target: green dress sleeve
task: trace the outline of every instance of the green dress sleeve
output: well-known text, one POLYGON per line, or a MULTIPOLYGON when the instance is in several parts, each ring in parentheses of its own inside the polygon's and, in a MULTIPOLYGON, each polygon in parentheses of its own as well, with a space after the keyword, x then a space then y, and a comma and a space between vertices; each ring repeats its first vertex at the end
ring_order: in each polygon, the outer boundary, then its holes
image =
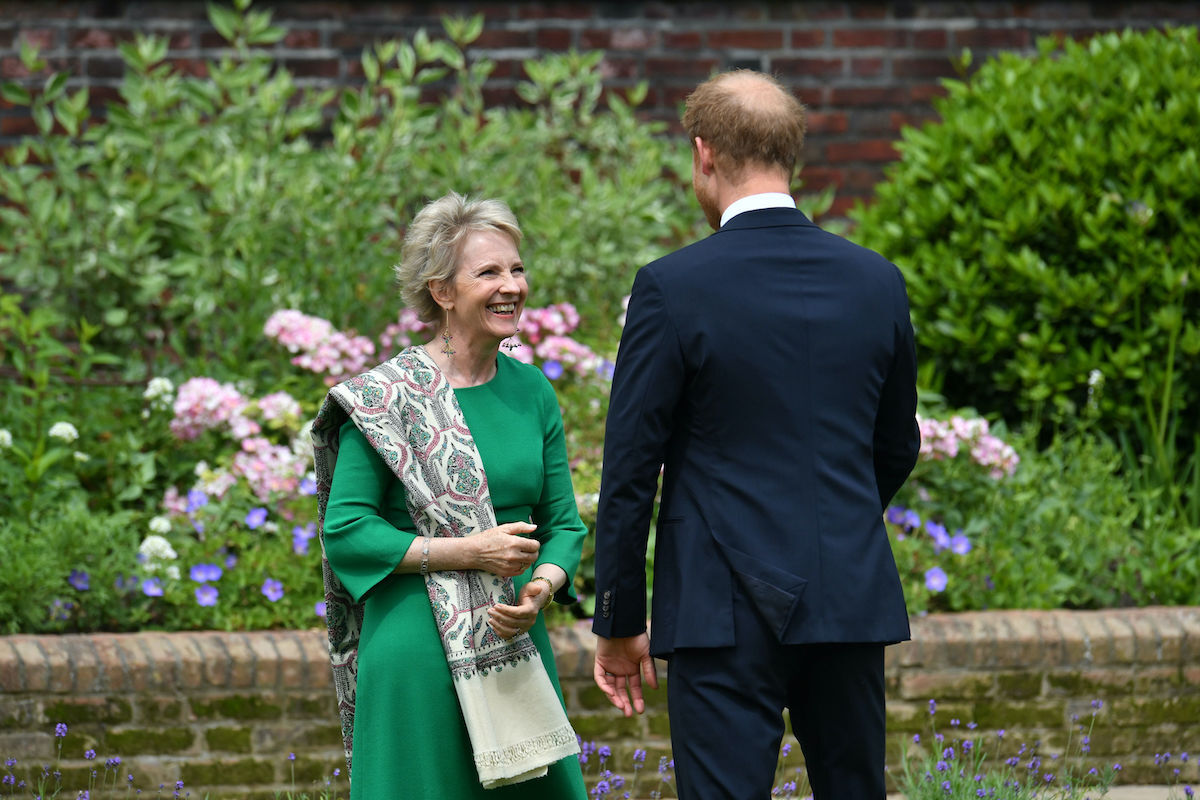
POLYGON ((563 569, 568 577, 567 583, 556 594, 555 599, 563 604, 576 602, 574 578, 580 562, 582 546, 588 532, 578 512, 566 450, 563 423, 555 392, 544 376, 541 380, 541 412, 543 424, 543 458, 544 478, 541 496, 533 510, 533 522, 539 526, 534 535, 541 544, 536 565, 544 563, 555 564, 563 569))
POLYGON ((409 518, 403 503, 403 487, 353 423, 348 420, 340 430, 340 443, 325 518, 324 542, 326 556, 334 573, 358 603, 380 582, 391 575, 417 537, 415 532, 397 527, 397 523, 409 518), (398 509, 403 516, 397 517, 398 509))

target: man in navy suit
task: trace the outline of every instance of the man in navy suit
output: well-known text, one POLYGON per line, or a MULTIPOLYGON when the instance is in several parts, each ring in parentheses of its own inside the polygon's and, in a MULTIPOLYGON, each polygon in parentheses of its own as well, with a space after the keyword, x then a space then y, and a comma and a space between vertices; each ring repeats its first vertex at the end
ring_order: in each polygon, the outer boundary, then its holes
POLYGON ((904 597, 882 519, 883 509, 911 471, 918 453, 914 344, 904 280, 897 268, 879 255, 820 230, 799 211, 788 191, 805 130, 804 107, 766 74, 737 70, 706 81, 689 96, 683 124, 693 147, 693 190, 715 234, 641 268, 634 282, 611 391, 596 538, 596 682, 626 715, 643 712, 642 679, 657 689, 654 656, 668 659, 668 703, 679 798, 761 799, 769 796, 788 709, 816 800, 881 800, 884 796, 884 645, 910 638, 904 597), (655 547, 651 640, 646 631, 645 549, 661 465, 662 489, 655 547))

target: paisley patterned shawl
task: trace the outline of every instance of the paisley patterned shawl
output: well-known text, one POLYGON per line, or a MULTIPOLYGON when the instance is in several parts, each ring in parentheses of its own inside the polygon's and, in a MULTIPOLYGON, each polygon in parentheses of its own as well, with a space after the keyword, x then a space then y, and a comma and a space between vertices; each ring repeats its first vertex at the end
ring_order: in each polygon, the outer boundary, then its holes
MULTIPOLYGON (((334 574, 325 555, 324 521, 337 455, 340 427, 350 418, 404 486, 408 510, 421 535, 459 537, 493 528, 496 522, 482 461, 448 380, 423 348, 413 346, 372 370, 332 387, 312 427, 316 468, 319 524, 330 653, 348 768, 351 764, 356 694, 358 645, 364 612, 334 574)), ((515 602, 514 582, 482 571, 431 572, 426 579, 427 591, 474 751, 477 770, 484 787, 514 783, 544 774, 548 764, 578 751, 578 743, 529 634, 502 641, 487 623, 487 609, 493 604, 515 602)))

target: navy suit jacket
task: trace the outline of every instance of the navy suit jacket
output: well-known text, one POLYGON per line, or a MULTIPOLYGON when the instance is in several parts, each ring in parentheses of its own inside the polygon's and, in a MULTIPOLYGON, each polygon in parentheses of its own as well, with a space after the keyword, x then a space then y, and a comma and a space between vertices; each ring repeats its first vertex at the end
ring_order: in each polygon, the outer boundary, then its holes
POLYGON ((899 270, 881 256, 821 230, 795 209, 765 209, 738 214, 715 234, 641 268, 635 279, 616 365, 608 414, 596 539, 596 633, 607 638, 637 635, 646 629, 646 546, 661 465, 662 491, 653 558, 652 654, 666 655, 681 647, 734 646, 733 599, 736 581, 784 644, 824 642, 895 642, 909 638, 908 615, 881 512, 914 467, 920 443, 916 412, 916 359, 905 285, 899 270))

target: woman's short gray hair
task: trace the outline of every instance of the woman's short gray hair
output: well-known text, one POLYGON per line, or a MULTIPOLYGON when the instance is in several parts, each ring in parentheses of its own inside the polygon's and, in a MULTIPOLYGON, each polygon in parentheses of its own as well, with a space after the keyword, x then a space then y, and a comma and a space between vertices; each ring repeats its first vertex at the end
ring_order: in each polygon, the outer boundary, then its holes
POLYGON ((415 311, 422 322, 433 323, 441 319, 442 311, 431 295, 428 284, 432 281, 451 281, 458 269, 458 259, 463 245, 470 234, 477 231, 493 230, 508 235, 519 248, 523 236, 515 217, 506 203, 493 199, 470 199, 455 192, 451 192, 431 202, 419 211, 408 228, 402 248, 402 259, 394 268, 404 304, 415 311))

